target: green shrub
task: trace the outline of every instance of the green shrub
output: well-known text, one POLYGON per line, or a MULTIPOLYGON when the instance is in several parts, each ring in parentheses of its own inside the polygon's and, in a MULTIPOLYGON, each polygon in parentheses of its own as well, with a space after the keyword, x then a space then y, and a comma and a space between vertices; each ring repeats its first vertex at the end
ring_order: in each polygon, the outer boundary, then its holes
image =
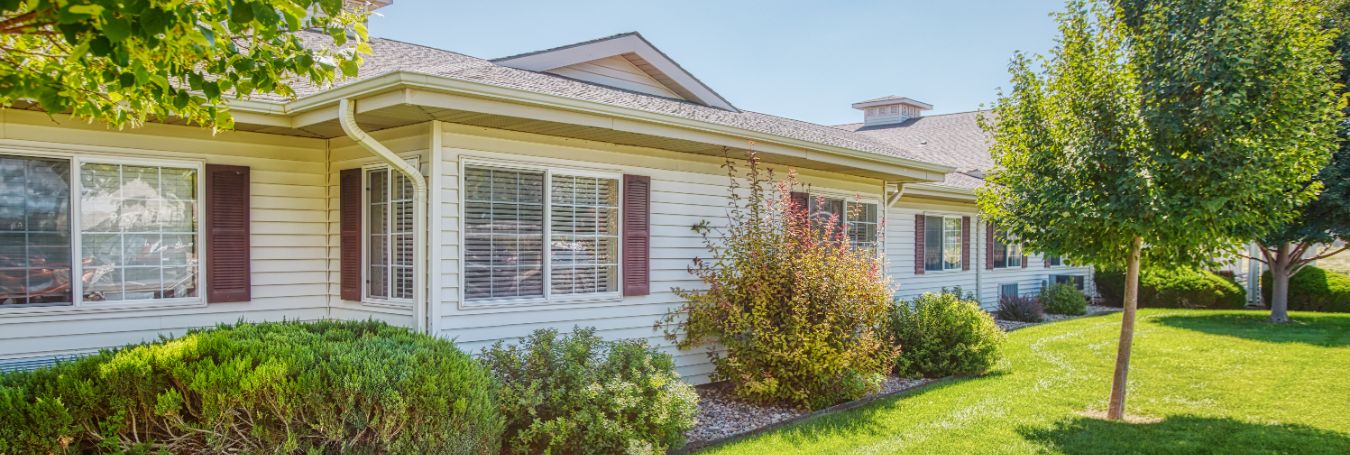
POLYGON ((1088 302, 1087 297, 1073 285, 1065 283, 1057 283, 1042 289, 1040 295, 1040 301, 1047 313, 1069 315, 1081 315, 1086 314, 1088 302))
POLYGON ((999 319, 1010 321, 1029 322, 1039 322, 1043 321, 1045 312, 1043 307, 1038 298, 1034 296, 1003 296, 1000 299, 996 314, 999 319))
MULTIPOLYGON (((1182 268, 1172 269, 1157 269, 1147 268, 1140 275, 1139 307, 1176 308, 1239 309, 1245 307, 1246 291, 1234 281, 1209 271, 1182 268)), ((1098 270, 1094 277, 1098 292, 1104 304, 1119 307, 1123 305, 1124 273, 1119 270, 1098 270)))
POLYGON ((912 302, 896 300, 891 323, 893 339, 902 348, 895 365, 895 372, 902 377, 935 377, 982 374, 990 370, 1001 357, 1001 348, 1006 336, 990 316, 974 300, 963 300, 956 295, 947 293, 925 293, 912 302))
POLYGON ((777 183, 759 169, 752 154, 745 184, 741 190, 735 167, 731 166, 731 204, 727 226, 714 232, 706 222, 696 226, 710 252, 708 259, 696 259, 690 270, 707 286, 699 290, 677 289, 685 304, 666 315, 667 334, 678 340, 681 349, 695 349, 714 341, 726 350, 709 350, 713 380, 729 381, 733 393, 744 400, 763 403, 781 403, 801 408, 819 408, 860 397, 877 390, 899 351, 890 344, 886 327, 891 299, 889 284, 875 249, 851 247, 848 234, 835 217, 813 221, 791 195, 792 179, 777 183))
POLYGON ((503 423, 496 406, 493 381, 487 370, 448 341, 375 322, 282 323, 240 324, 190 332, 180 338, 108 351, 35 371, 0 376, 0 453, 123 452, 207 453, 244 452, 248 453, 347 452, 374 453, 490 453, 498 451, 503 423))
POLYGON ((676 374, 672 357, 649 347, 644 340, 603 341, 594 334, 594 329, 577 329, 574 334, 560 337, 555 330, 538 330, 514 346, 499 342, 483 351, 482 360, 501 382, 500 405, 507 422, 503 443, 504 452, 521 454, 548 453, 566 454, 661 453, 683 444, 684 433, 693 426, 699 396, 676 374))
MULTIPOLYGON (((1299 311, 1338 312, 1345 313, 1350 312, 1350 276, 1328 271, 1314 266, 1307 266, 1289 279, 1288 309, 1299 311)), ((1270 271, 1265 271, 1261 278, 1263 299, 1268 303, 1271 298, 1271 282, 1270 271)))

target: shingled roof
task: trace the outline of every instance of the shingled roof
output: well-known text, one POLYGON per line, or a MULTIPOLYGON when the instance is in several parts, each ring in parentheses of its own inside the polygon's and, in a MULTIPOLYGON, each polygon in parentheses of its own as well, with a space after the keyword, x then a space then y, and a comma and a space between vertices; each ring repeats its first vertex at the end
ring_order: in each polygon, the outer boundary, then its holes
POLYGON ((994 167, 994 163, 988 149, 989 136, 978 126, 977 119, 981 114, 987 115, 989 111, 972 111, 968 112, 924 116, 910 119, 898 124, 865 126, 861 123, 838 125, 837 128, 884 142, 912 153, 919 160, 956 167, 958 172, 949 174, 941 185, 972 190, 983 184, 983 180, 970 174, 977 175, 994 167))
MULTIPOLYGON (((373 52, 364 58, 358 77, 341 80, 332 87, 322 87, 302 81, 293 84, 298 98, 315 95, 327 90, 394 72, 410 72, 594 102, 674 116, 819 144, 921 161, 926 161, 906 147, 897 146, 882 140, 839 128, 749 111, 735 112, 685 101, 639 93, 581 81, 546 73, 509 68, 487 60, 445 50, 383 38, 372 38, 370 42, 373 52)), ((331 40, 324 34, 304 32, 299 35, 308 45, 319 47, 331 45, 331 40)), ((283 103, 289 100, 278 98, 254 97, 256 101, 283 103)))

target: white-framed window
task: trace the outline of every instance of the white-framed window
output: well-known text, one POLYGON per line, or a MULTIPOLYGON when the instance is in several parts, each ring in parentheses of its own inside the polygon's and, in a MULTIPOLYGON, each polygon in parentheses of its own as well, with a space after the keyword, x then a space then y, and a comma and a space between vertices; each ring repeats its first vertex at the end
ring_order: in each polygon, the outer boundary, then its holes
POLYGON ((415 208, 413 183, 403 174, 383 165, 364 168, 364 246, 363 265, 365 290, 363 294, 364 300, 376 302, 411 302, 414 294, 414 273, 415 263, 414 226, 415 208))
POLYGON ((468 304, 533 303, 584 298, 618 297, 620 288, 620 199, 621 174, 482 161, 466 161, 463 166, 462 186, 463 218, 463 299, 468 304))
POLYGON ((925 217, 924 260, 924 268, 928 271, 958 270, 962 269, 962 218, 958 216, 941 216, 929 215, 925 217))
POLYGON ((880 226, 879 203, 875 200, 842 197, 835 195, 809 194, 810 217, 814 223, 828 223, 831 219, 846 226, 846 234, 851 245, 855 247, 875 250, 879 244, 880 226))
POLYGON ((1000 300, 1007 298, 1015 298, 1019 296, 1019 286, 1017 283, 999 284, 999 294, 1000 300))
POLYGON ((992 252, 994 268, 1021 268, 1023 259, 1023 252, 1021 244, 1017 243, 1011 242, 1002 235, 996 232, 994 236, 992 252))
POLYGON ((34 154, 0 150, 0 308, 44 306, 104 306, 124 304, 201 303, 203 284, 201 205, 201 162, 148 159, 120 159, 70 154, 34 154))

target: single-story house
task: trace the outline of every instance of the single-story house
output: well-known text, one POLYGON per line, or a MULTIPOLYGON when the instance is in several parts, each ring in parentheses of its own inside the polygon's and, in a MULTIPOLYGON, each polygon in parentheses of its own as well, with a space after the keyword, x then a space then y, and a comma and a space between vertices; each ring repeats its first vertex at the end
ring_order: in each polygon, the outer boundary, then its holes
POLYGON ((297 99, 254 99, 232 103, 236 129, 214 135, 207 129, 163 123, 121 131, 24 109, 0 109, 0 365, 8 369, 30 367, 104 348, 180 334, 190 328, 247 320, 376 319, 452 339, 468 352, 545 327, 594 326, 606 338, 646 338, 675 354, 682 376, 703 383, 711 369, 702 351, 677 352, 652 325, 680 302, 670 288, 699 286, 686 267, 704 251, 693 224, 725 222, 724 148, 755 149, 771 167, 796 169, 813 194, 843 213, 856 213, 854 241, 875 244, 902 298, 959 285, 992 308, 1000 295, 1033 293, 1047 282, 1069 281, 1091 290, 1091 271, 997 240, 972 202, 982 171, 991 165, 974 113, 924 116, 931 106, 908 98, 887 97, 858 103, 864 122, 835 127, 740 110, 635 32, 494 60, 379 38, 357 77, 327 88, 300 85, 297 99))

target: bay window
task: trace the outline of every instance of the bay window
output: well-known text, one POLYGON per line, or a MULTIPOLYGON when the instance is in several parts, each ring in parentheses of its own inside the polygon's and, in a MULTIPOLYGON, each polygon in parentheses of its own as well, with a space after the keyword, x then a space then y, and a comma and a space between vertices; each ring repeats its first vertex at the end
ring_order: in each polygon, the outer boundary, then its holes
POLYGON ((199 169, 198 165, 11 155, 0 155, 0 307, 51 305, 100 305, 110 302, 178 301, 199 298, 199 169))
POLYGON ((464 297, 466 301, 493 302, 527 301, 569 296, 617 295, 619 288, 620 236, 619 227, 619 176, 557 170, 473 164, 464 166, 463 199, 464 297))
POLYGON ((962 268, 962 217, 948 216, 924 216, 924 269, 928 271, 957 270, 962 268))

